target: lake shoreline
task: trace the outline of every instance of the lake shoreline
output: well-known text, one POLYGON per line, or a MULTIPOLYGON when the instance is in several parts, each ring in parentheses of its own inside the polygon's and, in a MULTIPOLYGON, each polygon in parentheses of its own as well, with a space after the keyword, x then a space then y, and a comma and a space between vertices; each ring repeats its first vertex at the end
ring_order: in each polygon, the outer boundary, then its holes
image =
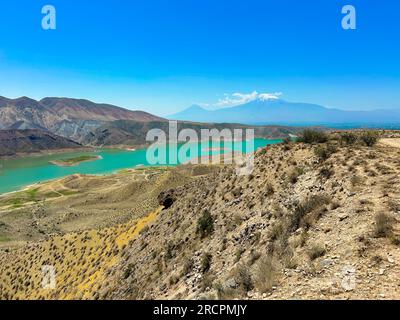
POLYGON ((38 157, 56 155, 67 153, 78 152, 94 152, 99 149, 110 150, 116 150, 131 151, 131 152, 146 148, 146 145, 136 145, 132 146, 128 145, 115 145, 111 146, 84 146, 76 148, 53 149, 36 152, 17 153, 13 155, 6 155, 0 156, 0 160, 7 160, 20 159, 28 157, 38 157))
POLYGON ((46 156, 57 155, 65 153, 78 152, 91 152, 96 150, 96 148, 92 147, 84 147, 80 148, 74 148, 56 149, 46 150, 38 152, 17 153, 14 155, 4 156, 0 156, 0 160, 7 160, 20 159, 28 157, 39 157, 46 156))
MULTIPOLYGON (((132 146, 124 146, 120 145, 104 148, 87 148, 79 150, 89 150, 87 155, 82 151, 73 152, 68 155, 64 155, 59 151, 48 156, 41 154, 35 157, 27 157, 14 160, 4 160, 0 174, 4 179, 0 180, 0 196, 15 191, 17 192, 35 184, 69 176, 73 174, 92 175, 108 175, 113 174, 123 169, 142 169, 148 166, 156 167, 170 166, 165 164, 156 165, 147 163, 146 152, 146 148, 133 150, 132 146), (69 165, 65 166, 63 162, 69 162, 66 160, 85 156, 94 157, 100 156, 103 157, 103 161, 89 161, 79 166, 76 160, 76 165, 69 165), (56 161, 56 165, 49 163, 56 161)), ((272 139, 264 139, 260 138, 255 140, 255 149, 272 144, 280 143, 282 140, 272 139)), ((238 150, 243 150, 243 146, 238 144, 234 147, 238 150)), ((206 152, 200 152, 199 156, 203 158, 210 150, 206 152)), ((224 150, 219 147, 217 153, 225 154, 224 150)))
MULTIPOLYGON (((52 164, 61 167, 72 167, 80 165, 82 163, 95 161, 103 159, 103 157, 98 155, 96 156, 94 156, 88 159, 86 159, 79 161, 79 160, 75 162, 68 162, 69 160, 58 160, 50 161, 48 162, 52 164)), ((74 160, 75 159, 70 159, 70 160, 74 160)))

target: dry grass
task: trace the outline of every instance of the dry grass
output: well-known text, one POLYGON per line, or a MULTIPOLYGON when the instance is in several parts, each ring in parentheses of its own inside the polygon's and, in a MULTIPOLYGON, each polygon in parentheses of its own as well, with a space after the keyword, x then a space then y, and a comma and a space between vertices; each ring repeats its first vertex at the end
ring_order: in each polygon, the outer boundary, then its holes
POLYGON ((383 212, 380 212, 376 214, 375 219, 374 236, 378 238, 387 237, 391 236, 393 231, 393 224, 394 220, 392 216, 383 212))
POLYGON ((255 276, 254 283, 255 281, 255 286, 261 293, 265 293, 271 290, 275 283, 276 272, 276 268, 274 265, 273 258, 270 256, 263 256, 258 262, 256 266, 255 276))

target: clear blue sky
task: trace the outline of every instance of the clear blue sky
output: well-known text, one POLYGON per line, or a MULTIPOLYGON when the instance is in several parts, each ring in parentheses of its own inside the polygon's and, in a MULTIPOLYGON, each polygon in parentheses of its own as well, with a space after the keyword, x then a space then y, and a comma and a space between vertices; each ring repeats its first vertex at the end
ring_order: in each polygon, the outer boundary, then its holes
POLYGON ((194 103, 214 103, 226 93, 283 92, 282 98, 291 101, 310 102, 347 109, 400 108, 400 2, 396 0, 228 0, 86 0, 3 0, 0 4, 0 95, 15 97, 24 95, 39 99, 45 96, 63 96, 76 97, 111 103, 134 109, 138 108, 163 115, 178 111, 194 103), (53 4, 57 10, 57 30, 44 32, 41 27, 41 7, 47 4, 53 4), (347 32, 341 28, 341 7, 346 4, 353 4, 357 10, 357 30, 347 32))

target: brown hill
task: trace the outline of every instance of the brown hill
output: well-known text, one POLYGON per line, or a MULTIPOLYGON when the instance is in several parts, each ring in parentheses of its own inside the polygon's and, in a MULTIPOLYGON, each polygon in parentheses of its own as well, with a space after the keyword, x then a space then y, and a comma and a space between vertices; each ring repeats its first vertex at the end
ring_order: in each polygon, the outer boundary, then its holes
MULTIPOLYGON (((165 121, 155 121, 141 122, 126 120, 117 120, 119 121, 108 122, 99 127, 95 130, 87 135, 81 141, 86 144, 95 145, 103 145, 107 146, 114 145, 129 145, 134 146, 146 144, 146 135, 151 129, 155 128, 163 130, 167 135, 169 131, 169 123, 165 121)), ((304 128, 299 127, 277 126, 248 126, 239 124, 219 123, 204 123, 188 122, 178 121, 178 131, 185 129, 193 129, 197 134, 199 138, 201 134, 201 129, 216 129, 220 131, 224 129, 229 129, 232 131, 235 129, 242 129, 243 131, 249 128, 253 128, 255 132, 255 137, 262 138, 281 139, 288 138, 291 134, 295 135, 300 133, 304 128)))
MULTIPOLYGON (((27 208, 13 208, 12 196, 2 199, 4 214, 0 216, 4 247, 15 232, 23 232, 16 219, 34 219, 27 226, 37 229, 34 237, 45 237, 46 230, 72 220, 89 221, 89 216, 108 206, 110 220, 123 214, 119 204, 128 201, 139 204, 146 195, 150 201, 146 213, 137 211, 129 222, 129 205, 125 214, 128 219, 116 225, 82 231, 77 224, 71 233, 52 235, 42 241, 0 251, 0 298, 100 299, 315 299, 398 299, 400 295, 398 280, 400 272, 399 179, 400 168, 398 142, 391 140, 374 146, 374 136, 360 132, 356 143, 352 136, 334 136, 329 140, 319 139, 320 143, 292 143, 271 146, 258 151, 255 157, 255 168, 251 175, 238 176, 234 166, 223 166, 195 175, 184 174, 166 168, 166 175, 146 174, 132 190, 127 181, 137 181, 138 170, 113 175, 97 190, 102 177, 79 177, 68 182, 68 192, 62 190, 65 185, 45 184, 34 191, 43 198, 51 190, 57 190, 58 198, 35 211, 29 205, 38 206, 43 202, 32 203, 32 192, 26 192, 27 208), (57 287, 53 290, 41 290, 42 265, 53 265, 57 271, 57 287), (73 190, 83 190, 86 194, 82 197, 73 190), (117 185, 113 193, 106 187, 117 185), (60 200, 57 214, 54 205, 60 200), (29 216, 23 212, 35 212, 29 216)), ((189 167, 189 173, 197 167, 189 167)))
POLYGON ((81 145, 71 140, 51 133, 38 130, 28 129, 30 130, 0 130, 0 156, 12 156, 18 153, 33 153, 50 150, 68 149, 75 148, 81 148, 81 145))
POLYGON ((58 115, 63 118, 85 120, 110 121, 125 119, 125 120, 146 121, 160 121, 164 119, 142 111, 133 111, 112 105, 107 104, 95 103, 88 100, 81 99, 61 98, 45 98, 39 101, 40 104, 53 111, 58 115))
POLYGON ((39 101, 27 97, 23 97, 16 99, 9 99, 4 97, 0 97, 0 129, 41 129, 50 131, 58 135, 80 141, 82 137, 107 122, 124 119, 132 120, 140 122, 153 121, 164 121, 161 118, 142 111, 133 111, 125 109, 112 105, 95 103, 87 100, 64 98, 45 98, 39 101))

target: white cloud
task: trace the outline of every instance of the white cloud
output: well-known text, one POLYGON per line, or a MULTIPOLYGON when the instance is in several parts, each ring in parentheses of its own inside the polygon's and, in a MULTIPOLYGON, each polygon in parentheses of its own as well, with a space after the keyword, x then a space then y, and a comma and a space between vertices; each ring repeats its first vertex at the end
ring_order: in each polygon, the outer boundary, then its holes
POLYGON ((243 104, 259 99, 264 101, 269 100, 274 100, 278 99, 283 94, 279 92, 273 93, 259 93, 256 91, 249 93, 241 93, 237 92, 232 94, 225 93, 223 98, 220 98, 216 103, 210 104, 202 104, 203 106, 207 106, 213 108, 219 108, 230 107, 239 105, 243 104))

